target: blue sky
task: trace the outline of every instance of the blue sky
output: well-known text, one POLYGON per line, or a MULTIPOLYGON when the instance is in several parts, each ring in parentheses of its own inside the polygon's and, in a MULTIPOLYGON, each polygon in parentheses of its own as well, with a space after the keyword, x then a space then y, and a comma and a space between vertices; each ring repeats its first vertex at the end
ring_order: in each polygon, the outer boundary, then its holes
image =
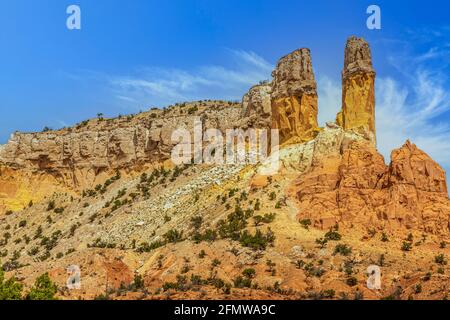
POLYGON ((56 128, 74 124, 102 112, 107 116, 137 112, 153 106, 161 107, 178 101, 213 98, 238 100, 252 84, 269 77, 274 64, 281 56, 299 47, 311 48, 314 68, 319 85, 319 122, 333 120, 340 107, 340 74, 343 62, 343 51, 347 37, 351 35, 363 36, 370 42, 377 75, 377 124, 379 148, 387 158, 391 149, 400 146, 408 137, 439 161, 446 169, 450 169, 450 81, 448 76, 450 69, 450 4, 446 1, 342 1, 196 0, 159 1, 146 0, 0 0, 0 143, 5 143, 13 131, 39 131, 45 126, 56 128), (81 7, 82 30, 66 29, 66 7, 74 3, 81 7), (381 7, 382 30, 368 30, 366 26, 366 9, 372 3, 381 7))

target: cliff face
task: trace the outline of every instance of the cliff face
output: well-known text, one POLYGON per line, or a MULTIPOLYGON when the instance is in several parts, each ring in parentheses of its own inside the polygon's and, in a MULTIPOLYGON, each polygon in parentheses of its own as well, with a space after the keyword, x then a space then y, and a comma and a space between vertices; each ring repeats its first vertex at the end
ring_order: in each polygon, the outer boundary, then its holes
POLYGON ((243 96, 242 103, 242 117, 246 120, 244 121, 248 123, 255 127, 262 128, 270 128, 271 124, 271 118, 272 114, 271 105, 271 97, 272 87, 271 83, 263 83, 253 87, 243 96))
POLYGON ((242 118, 241 105, 220 101, 205 101, 174 106, 166 110, 154 110, 136 115, 111 119, 95 119, 84 122, 74 127, 61 130, 35 133, 15 133, 7 144, 0 149, 0 209, 20 210, 31 201, 39 201, 55 191, 65 192, 70 191, 75 192, 87 188, 93 188, 97 183, 101 183, 113 174, 116 170, 137 171, 167 161, 176 142, 171 141, 172 132, 178 128, 185 128, 190 131, 192 137, 194 117, 202 119, 203 129, 216 128, 224 131, 228 128, 233 128, 237 122, 245 122, 247 118, 242 118))
POLYGON ((310 49, 299 49, 280 59, 273 74, 272 97, 272 128, 279 129, 280 137, 280 143, 284 143, 289 140, 297 142, 305 142, 314 138, 318 131, 317 115, 318 113, 318 104, 317 89, 313 71, 310 53, 310 49))
POLYGON ((337 116, 336 123, 346 130, 354 130, 358 132, 366 134, 375 142, 375 74, 372 64, 371 53, 368 43, 363 38, 350 37, 347 42, 345 50, 345 55, 344 68, 342 74, 342 110, 337 116))
POLYGON ((359 225, 381 230, 412 229, 435 234, 445 234, 449 232, 450 224, 450 217, 448 213, 450 209, 444 170, 426 154, 408 141, 399 149, 393 151, 390 165, 385 165, 383 158, 370 143, 362 141, 353 141, 348 145, 336 145, 334 152, 314 163, 308 171, 298 177, 293 187, 298 204, 300 219, 310 219, 317 228, 327 229, 336 224, 359 225))
MULTIPOLYGON (((311 219, 317 227, 326 229, 337 223, 359 223, 378 227, 415 228, 434 233, 445 232, 449 227, 449 207, 445 173, 439 165, 410 142, 392 153, 391 163, 388 167, 375 147, 375 103, 374 92, 375 78, 369 45, 363 39, 352 37, 347 41, 343 74, 342 110, 337 116, 337 124, 329 123, 324 130, 317 125, 318 104, 317 90, 309 49, 298 49, 280 59, 273 73, 273 81, 253 86, 244 96, 241 104, 209 101, 184 104, 161 110, 153 110, 133 116, 105 120, 95 119, 64 130, 36 133, 15 133, 7 145, 0 148, 0 210, 20 210, 31 201, 39 201, 54 192, 70 192, 74 194, 86 188, 91 188, 103 182, 118 170, 124 173, 139 173, 146 169, 169 162, 171 152, 175 142, 171 141, 172 132, 178 128, 187 128, 192 135, 194 117, 201 118, 204 129, 217 128, 223 132, 230 128, 279 128, 280 144, 299 146, 288 158, 297 158, 295 179, 289 190, 296 202, 299 217, 311 219)), ((282 147, 281 153, 292 152, 282 147)))

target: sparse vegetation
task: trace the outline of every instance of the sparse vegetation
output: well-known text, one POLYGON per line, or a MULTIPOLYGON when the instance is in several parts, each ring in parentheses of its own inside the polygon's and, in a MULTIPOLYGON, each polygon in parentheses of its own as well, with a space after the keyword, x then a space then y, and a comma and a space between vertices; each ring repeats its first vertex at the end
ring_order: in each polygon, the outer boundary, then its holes
POLYGON ((334 254, 339 254, 343 256, 349 256, 352 252, 352 248, 347 245, 343 244, 337 244, 334 250, 334 254))
POLYGON ((302 226, 304 228, 307 230, 309 230, 309 226, 310 227, 312 223, 310 219, 301 219, 299 222, 302 226))

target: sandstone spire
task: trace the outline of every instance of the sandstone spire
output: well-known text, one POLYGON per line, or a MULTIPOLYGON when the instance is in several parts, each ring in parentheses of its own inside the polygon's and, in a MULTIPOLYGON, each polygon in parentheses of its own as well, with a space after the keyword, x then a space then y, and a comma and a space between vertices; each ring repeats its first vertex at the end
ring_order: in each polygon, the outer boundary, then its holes
POLYGON ((277 128, 280 132, 280 144, 292 139, 296 142, 304 142, 313 139, 319 130, 317 120, 318 107, 317 88, 312 67, 311 57, 309 49, 303 48, 295 51, 287 55, 280 59, 273 74, 272 95, 272 128, 277 128))
POLYGON ((375 77, 375 73, 372 64, 370 47, 364 39, 352 36, 346 42, 344 68, 342 74, 342 110, 337 116, 337 124, 347 130, 352 129, 361 133, 370 135, 371 140, 375 141, 375 95, 374 91, 375 77))

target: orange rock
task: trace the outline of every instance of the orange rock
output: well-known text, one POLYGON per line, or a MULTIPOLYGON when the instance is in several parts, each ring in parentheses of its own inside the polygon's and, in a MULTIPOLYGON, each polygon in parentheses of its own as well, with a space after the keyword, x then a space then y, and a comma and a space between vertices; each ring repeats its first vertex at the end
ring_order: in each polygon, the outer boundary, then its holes
POLYGON ((318 129, 317 117, 318 111, 318 103, 316 86, 309 49, 303 48, 293 52, 280 59, 273 74, 274 79, 272 85, 272 128, 280 129, 280 143, 284 143, 293 137, 296 142, 303 142, 311 140, 317 135, 318 129))
POLYGON ((375 143, 375 73, 373 69, 372 64, 370 48, 367 42, 363 38, 350 37, 346 43, 344 69, 342 73, 342 110, 337 116, 336 123, 346 130, 352 129, 360 133, 368 133, 372 135, 372 139, 375 143))
POLYGON ((342 155, 328 158, 313 164, 310 170, 298 177, 295 183, 296 197, 298 201, 299 218, 303 219, 308 218, 313 221, 313 225, 319 228, 326 229, 337 223, 350 225, 354 223, 373 228, 408 229, 414 229, 435 234, 448 234, 450 226, 450 203, 448 196, 444 170, 425 153, 407 140, 404 146, 392 152, 390 165, 386 166, 383 158, 369 142, 354 142, 344 149, 342 155))

